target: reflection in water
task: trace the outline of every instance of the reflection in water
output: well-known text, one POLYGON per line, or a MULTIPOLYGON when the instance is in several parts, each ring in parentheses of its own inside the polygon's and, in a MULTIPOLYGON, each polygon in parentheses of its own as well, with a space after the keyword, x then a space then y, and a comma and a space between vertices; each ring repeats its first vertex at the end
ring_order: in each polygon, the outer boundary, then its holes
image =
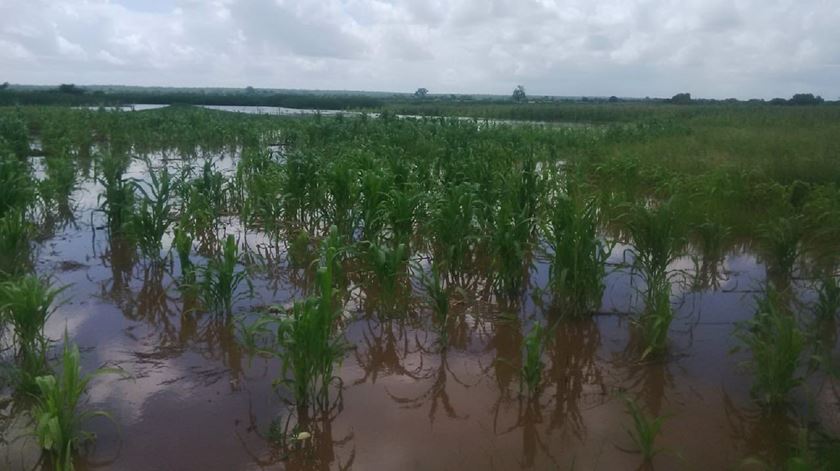
POLYGON ((429 370, 427 376, 433 382, 417 395, 405 397, 398 396, 390 392, 386 392, 400 407, 411 409, 421 408, 428 403, 429 409, 427 416, 431 424, 435 423, 439 407, 442 407, 447 417, 451 419, 466 419, 468 415, 458 414, 451 401, 448 389, 448 381, 450 377, 458 384, 467 389, 472 387, 463 381, 451 370, 448 359, 449 349, 444 347, 439 355, 438 367, 429 370))
POLYGON ((674 379, 670 370, 675 364, 667 359, 659 359, 647 361, 640 361, 638 353, 639 349, 635 346, 633 337, 639 335, 633 333, 636 329, 631 329, 631 340, 627 350, 617 358, 616 365, 624 371, 625 375, 621 388, 631 392, 634 398, 643 404, 647 412, 653 416, 662 416, 666 390, 674 387, 674 379))
POLYGON ((110 237, 107 249, 100 256, 103 266, 111 269, 110 285, 107 279, 101 283, 101 297, 109 299, 126 311, 125 301, 130 298, 131 294, 130 284, 132 279, 132 272, 137 259, 136 248, 132 242, 122 237, 110 237))
POLYGON ((733 400, 726 391, 723 391, 723 403, 731 440, 736 444, 741 456, 759 459, 774 466, 780 466, 788 458, 789 447, 796 443, 796 436, 798 428, 798 422, 790 410, 781 409, 773 410, 762 409, 752 405, 748 407, 739 407, 733 400))
POLYGON ((375 384, 380 374, 405 376, 414 380, 420 380, 430 378, 429 374, 425 372, 423 339, 417 336, 422 335, 416 330, 408 331, 404 321, 391 319, 379 320, 373 316, 363 320, 362 344, 354 349, 356 361, 365 374, 357 380, 352 384, 360 384, 368 382, 375 384), (416 364, 413 368, 405 365, 410 355, 416 364))
POLYGON ((558 430, 570 432, 580 440, 585 440, 586 429, 581 412, 581 401, 585 401, 585 407, 601 406, 607 397, 607 388, 605 384, 601 367, 595 359, 601 344, 601 338, 597 323, 593 318, 570 322, 562 328, 555 329, 555 337, 549 346, 549 354, 551 361, 547 377, 553 391, 546 393, 550 399, 546 407, 550 412, 548 431, 558 430))
MULTIPOLYGON (((354 433, 350 431, 339 438, 334 437, 334 424, 341 411, 341 407, 337 406, 330 409, 321 411, 312 416, 308 410, 298 408, 296 413, 289 413, 285 419, 279 417, 273 421, 266 436, 262 439, 272 444, 266 451, 260 454, 251 450, 241 435, 237 433, 237 437, 248 455, 257 466, 271 468, 275 465, 282 464, 285 470, 328 470, 332 469, 351 470, 357 453, 354 445, 344 458, 339 451, 345 450, 348 445, 353 443, 354 433), (301 433, 309 434, 308 438, 301 438, 301 433)), ((249 400, 249 426, 247 431, 259 434, 258 417, 249 400)))

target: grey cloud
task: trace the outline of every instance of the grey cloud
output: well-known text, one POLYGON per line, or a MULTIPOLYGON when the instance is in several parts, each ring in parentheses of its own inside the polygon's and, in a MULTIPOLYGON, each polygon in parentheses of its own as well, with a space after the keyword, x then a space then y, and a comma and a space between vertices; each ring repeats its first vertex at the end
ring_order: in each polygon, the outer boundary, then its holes
POLYGON ((824 1, 742 0, 447 0, 111 0, 0 0, 0 81, 27 83, 121 83, 147 85, 248 86, 410 91, 422 85, 435 92, 507 93, 520 82, 533 94, 667 96, 682 90, 710 97, 769 97, 807 90, 835 99, 840 93, 840 3, 824 1))

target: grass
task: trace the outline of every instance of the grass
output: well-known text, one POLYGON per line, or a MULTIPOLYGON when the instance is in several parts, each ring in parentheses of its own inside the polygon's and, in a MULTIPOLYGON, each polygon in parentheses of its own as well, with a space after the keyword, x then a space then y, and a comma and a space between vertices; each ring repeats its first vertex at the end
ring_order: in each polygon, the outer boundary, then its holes
POLYGON ((805 340, 794 315, 786 306, 780 293, 769 285, 766 295, 757 301, 757 311, 752 319, 738 326, 736 333, 741 342, 750 350, 752 358, 749 364, 754 372, 753 394, 760 404, 775 407, 786 403, 792 390, 802 384, 803 379, 799 374, 802 353, 805 346, 805 340))
POLYGON ((84 422, 95 417, 111 418, 108 413, 100 410, 82 410, 82 400, 88 389, 91 381, 98 376, 111 373, 121 373, 121 370, 109 369, 100 369, 88 374, 82 374, 79 348, 70 341, 65 332, 64 343, 61 358, 61 372, 57 375, 43 375, 35 379, 38 388, 37 401, 32 411, 32 415, 35 421, 35 435, 40 446, 46 452, 53 469, 60 471, 72 471, 74 467, 74 456, 83 444, 94 440, 96 436, 82 429, 84 422))

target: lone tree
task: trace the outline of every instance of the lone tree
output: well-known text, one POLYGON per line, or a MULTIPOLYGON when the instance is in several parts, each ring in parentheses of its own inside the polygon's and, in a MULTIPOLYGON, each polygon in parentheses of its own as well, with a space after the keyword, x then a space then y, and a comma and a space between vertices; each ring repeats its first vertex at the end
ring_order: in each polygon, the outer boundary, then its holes
POLYGON ((526 94, 524 86, 520 85, 516 85, 518 86, 514 89, 512 96, 513 100, 517 102, 522 102, 526 100, 526 94))
POLYGON ((414 96, 417 98, 425 98, 429 92, 427 88, 419 88, 414 92, 414 96))
POLYGON ((690 104, 692 100, 690 93, 679 93, 670 98, 670 102, 674 104, 690 104))
POLYGON ((789 100, 789 104, 794 105, 817 105, 824 102, 823 97, 813 95, 812 93, 797 93, 789 100))
POLYGON ((74 84, 62 84, 58 87, 58 91, 62 93, 79 95, 84 93, 84 89, 78 87, 74 84))

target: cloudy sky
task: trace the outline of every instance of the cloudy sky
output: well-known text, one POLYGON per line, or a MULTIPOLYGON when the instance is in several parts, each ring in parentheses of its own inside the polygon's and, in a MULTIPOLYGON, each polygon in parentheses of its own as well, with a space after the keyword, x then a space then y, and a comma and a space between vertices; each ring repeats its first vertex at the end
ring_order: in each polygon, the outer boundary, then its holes
POLYGON ((0 81, 31 84, 115 84, 181 86, 210 86, 409 91, 425 86, 433 93, 509 93, 516 84, 523 84, 530 94, 573 95, 665 96, 686 90, 699 97, 771 97, 809 91, 834 100, 840 97, 840 0, 329 0, 0 0, 0 81))

